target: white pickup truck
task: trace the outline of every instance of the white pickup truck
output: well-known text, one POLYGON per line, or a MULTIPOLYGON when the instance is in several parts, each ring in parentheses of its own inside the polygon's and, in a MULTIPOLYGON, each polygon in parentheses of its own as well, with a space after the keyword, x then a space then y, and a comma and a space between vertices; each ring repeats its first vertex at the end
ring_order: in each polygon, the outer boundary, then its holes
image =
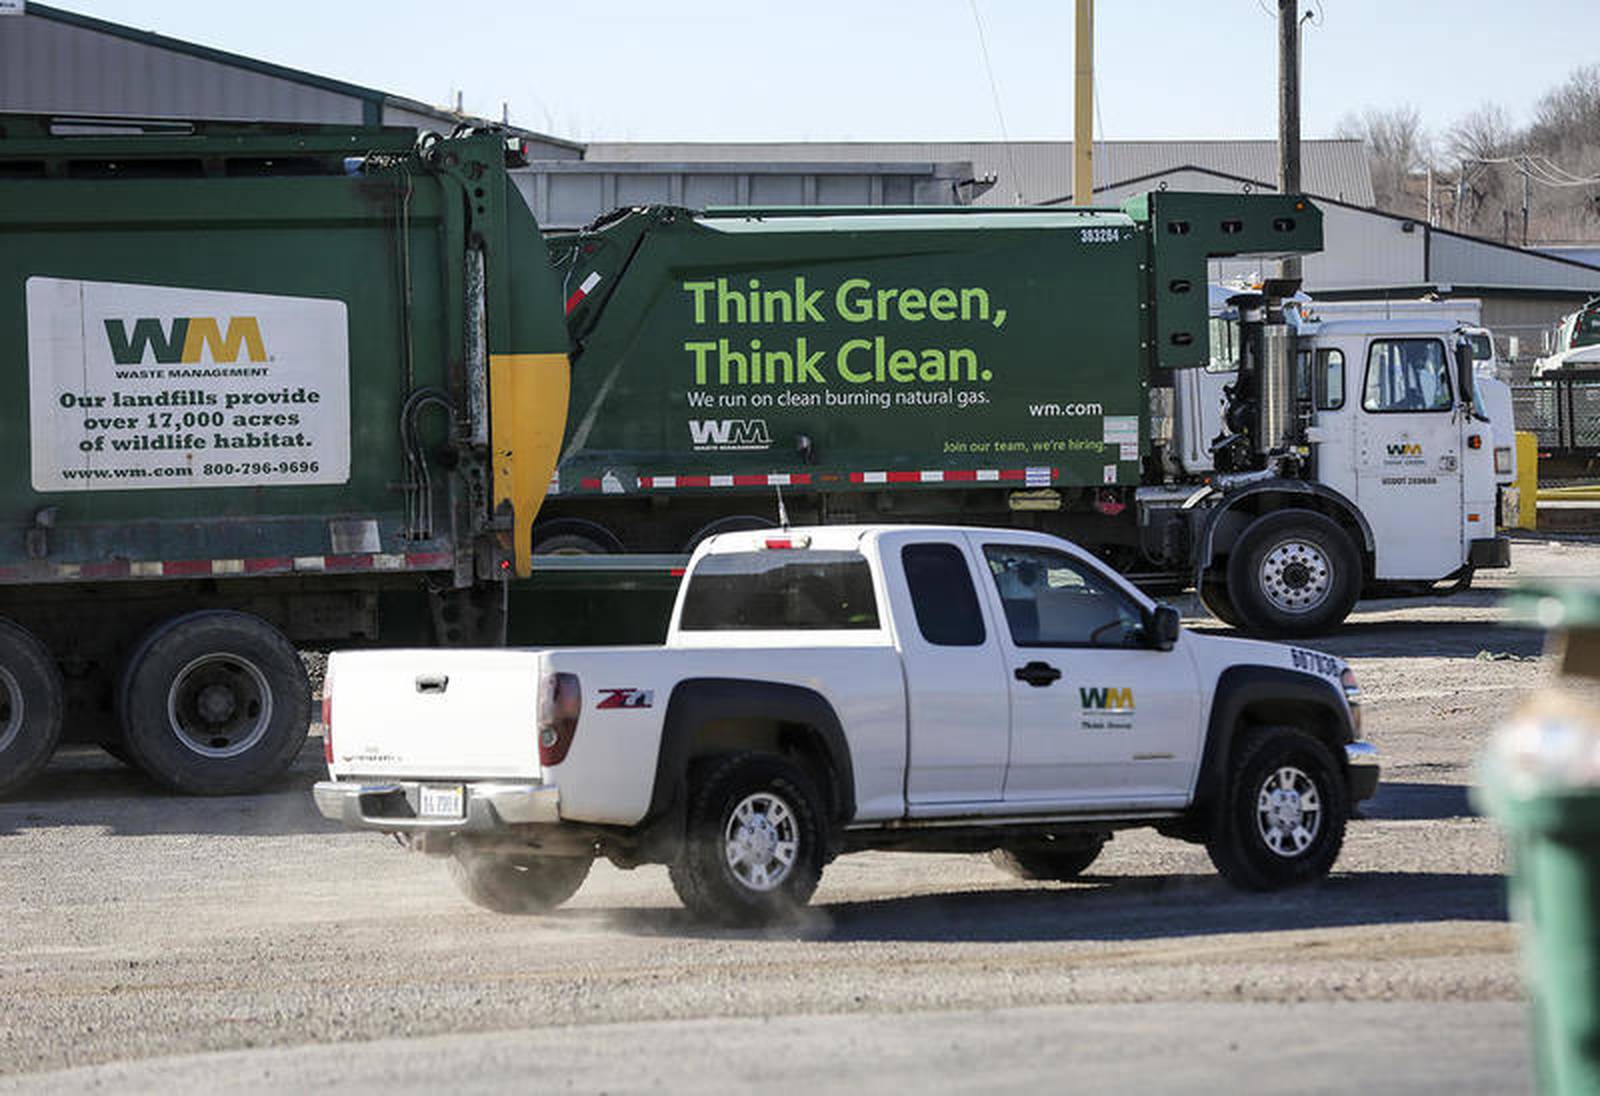
POLYGON ((1377 790, 1377 752, 1360 738, 1359 687, 1343 661, 1305 649, 1184 632, 1175 609, 1155 603, 1071 543, 1022 530, 910 526, 829 527, 716 535, 693 553, 663 648, 345 651, 332 655, 325 687, 324 730, 330 776, 313 790, 320 811, 351 826, 395 833, 414 849, 450 857, 454 876, 472 901, 504 913, 549 910, 576 893, 597 855, 624 867, 665 862, 678 895, 697 916, 736 924, 774 920, 805 904, 833 856, 852 850, 986 851, 1022 878, 1068 879, 1086 870, 1115 829, 1143 826, 1205 845, 1222 875, 1246 889, 1274 889, 1323 877, 1338 856, 1352 804, 1377 790))

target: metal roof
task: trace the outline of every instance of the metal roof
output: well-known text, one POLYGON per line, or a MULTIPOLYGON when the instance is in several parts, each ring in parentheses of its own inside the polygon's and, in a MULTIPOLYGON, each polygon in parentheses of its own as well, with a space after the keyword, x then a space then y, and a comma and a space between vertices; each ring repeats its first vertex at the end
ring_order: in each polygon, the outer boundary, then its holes
MULTIPOLYGON (((805 160, 812 161, 970 161, 977 176, 996 175, 996 185, 976 201, 981 205, 1036 204, 1058 200, 1071 193, 1072 143, 1068 141, 975 142, 590 142, 585 155, 602 161, 647 160, 730 162, 805 160)), ((1106 189, 1189 165, 1232 176, 1275 190, 1278 151, 1274 140, 1247 141, 1105 141, 1094 144, 1095 188, 1106 189)), ((1306 192, 1363 206, 1374 202, 1370 171, 1360 140, 1306 140, 1302 144, 1302 177, 1306 192)))
MULTIPOLYGON (((111 116, 170 117, 413 125, 447 127, 461 121, 484 122, 389 93, 29 1, 19 21, 7 20, 7 33, 0 37, 0 110, 45 113, 65 112, 111 116)), ((578 154, 583 145, 512 126, 507 128, 547 146, 551 155, 578 154)))

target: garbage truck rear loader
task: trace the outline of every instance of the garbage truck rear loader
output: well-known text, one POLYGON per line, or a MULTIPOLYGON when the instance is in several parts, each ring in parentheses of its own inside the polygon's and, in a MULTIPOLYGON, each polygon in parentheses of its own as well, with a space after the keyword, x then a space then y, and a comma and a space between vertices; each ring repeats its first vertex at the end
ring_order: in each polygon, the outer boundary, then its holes
POLYGON ((282 771, 302 745, 313 713, 299 649, 387 642, 498 643, 504 634, 505 577, 529 569, 529 527, 549 479, 565 415, 567 362, 558 286, 537 227, 507 175, 506 139, 486 132, 416 143, 410 130, 156 122, 150 124, 0 115, 0 369, 11 397, 0 410, 0 791, 20 785, 45 763, 63 731, 95 738, 176 789, 207 794, 252 790, 282 771))
POLYGON ((1206 260, 1227 255, 1306 253, 1321 248, 1321 213, 1302 196, 1154 193, 1117 209, 729 210, 695 213, 663 206, 619 211, 584 231, 552 237, 572 341, 573 395, 561 461, 535 532, 536 550, 592 553, 685 551, 708 534, 773 523, 778 492, 795 522, 950 521, 1035 527, 1091 545, 1128 575, 1151 586, 1195 585, 1219 617, 1258 633, 1289 636, 1319 633, 1343 620, 1362 591, 1415 592, 1506 561, 1505 541, 1495 539, 1492 446, 1473 408, 1470 355, 1448 332, 1330 324, 1327 336, 1280 305, 1298 287, 1272 283, 1235 299, 1228 318, 1210 317, 1206 260), (1222 431, 1208 400, 1222 400, 1222 431))

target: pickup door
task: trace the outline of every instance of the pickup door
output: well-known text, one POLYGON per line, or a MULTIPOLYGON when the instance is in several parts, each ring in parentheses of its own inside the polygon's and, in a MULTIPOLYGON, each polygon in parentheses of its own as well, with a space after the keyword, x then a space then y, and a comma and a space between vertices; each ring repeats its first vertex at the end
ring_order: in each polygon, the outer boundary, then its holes
POLYGON ((1183 638, 1168 652, 1150 648, 1142 640, 1144 602, 1126 586, 1055 539, 1026 533, 886 533, 878 541, 906 666, 909 731, 908 800, 913 817, 947 813, 961 802, 982 813, 1014 806, 1181 805, 1189 794, 1203 739, 1204 706, 1195 666, 1183 638))

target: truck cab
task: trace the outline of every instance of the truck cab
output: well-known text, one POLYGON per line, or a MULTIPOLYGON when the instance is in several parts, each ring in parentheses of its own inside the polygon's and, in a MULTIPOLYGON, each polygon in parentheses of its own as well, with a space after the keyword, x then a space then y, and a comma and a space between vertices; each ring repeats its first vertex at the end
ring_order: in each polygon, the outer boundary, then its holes
POLYGON ((1325 322, 1302 303, 1245 291, 1212 306, 1210 363, 1174 375, 1173 453, 1176 478, 1202 479, 1207 486, 1182 504, 1191 511, 1197 588, 1212 611, 1227 622, 1277 634, 1304 634, 1320 626, 1319 618, 1340 619, 1358 597, 1418 592, 1443 581, 1467 583, 1477 567, 1506 566, 1509 543, 1495 534, 1500 492, 1509 488, 1514 469, 1511 441, 1498 435, 1488 408, 1510 419, 1504 384, 1477 376, 1473 336, 1483 329, 1414 309, 1389 318, 1336 312, 1325 322))

